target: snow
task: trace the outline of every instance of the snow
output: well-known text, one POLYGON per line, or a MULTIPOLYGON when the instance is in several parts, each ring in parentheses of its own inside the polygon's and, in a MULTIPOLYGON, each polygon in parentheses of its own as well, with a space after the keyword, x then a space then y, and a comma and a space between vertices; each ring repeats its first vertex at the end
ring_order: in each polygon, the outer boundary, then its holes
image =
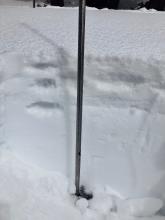
POLYGON ((40 219, 46 220, 47 218, 51 220, 58 218, 61 219, 81 219, 80 215, 76 209, 72 204, 71 200, 67 192, 68 186, 67 179, 60 174, 46 171, 43 170, 25 163, 17 158, 10 150, 5 149, 1 149, 0 171, 1 177, 0 190, 1 194, 0 203, 0 215, 1 219, 6 220, 12 219, 14 220, 18 219, 23 220, 29 219, 33 220, 40 219))
POLYGON ((109 213, 110 211, 114 209, 114 203, 112 199, 112 197, 111 197, 105 193, 99 193, 95 194, 93 199, 90 201, 89 202, 89 206, 91 210, 97 211, 97 212, 105 215, 109 213))
POLYGON ((144 198, 140 199, 131 199, 124 201, 120 201, 118 205, 118 212, 122 214, 123 215, 128 215, 138 217, 148 217, 153 216, 163 207, 163 203, 160 199, 152 198, 144 198))
POLYGON ((0 190, 0 219, 7 220, 48 220, 61 219, 94 220, 164 220, 164 216, 159 216, 157 212, 161 207, 161 201, 165 202, 165 166, 164 159, 165 145, 164 139, 165 117, 165 92, 164 87, 165 77, 164 73, 165 65, 164 60, 165 56, 164 33, 165 35, 164 14, 159 12, 91 10, 87 10, 84 93, 82 159, 82 168, 81 183, 85 185, 88 190, 92 190, 94 196, 93 200, 77 199, 72 195, 75 191, 74 182, 75 128, 76 99, 77 33, 77 9, 41 8, 33 9, 26 7, 0 7, 0 103, 0 138, 0 173, 1 177, 0 190), (117 211, 117 204, 121 199, 125 210, 124 214, 117 211), (144 217, 136 217, 141 212, 144 217), (156 213, 155 217, 147 216, 156 213), (146 202, 146 198, 151 198, 146 202))
MULTIPOLYGON (((164 59, 165 55, 165 45, 163 44, 164 40, 163 34, 165 29, 163 20, 164 18, 164 14, 159 12, 151 13, 152 12, 146 13, 139 17, 139 11, 135 12, 120 11, 120 13, 112 10, 111 12, 107 10, 102 11, 96 10, 89 10, 87 13, 87 21, 86 33, 87 37, 86 42, 86 53, 89 57, 94 56, 104 57, 109 56, 126 56, 134 58, 148 59, 150 56, 159 59, 164 59), (105 20, 110 22, 104 22, 105 20)), ((36 8, 35 10, 27 8, 23 10, 19 6, 17 10, 11 7, 1 8, 0 23, 2 32, 2 36, 0 44, 0 53, 10 52, 21 53, 31 56, 31 51, 33 51, 33 56, 43 54, 43 60, 46 53, 53 58, 57 56, 57 53, 62 56, 63 54, 62 49, 66 55, 69 50, 70 55, 76 56, 77 52, 77 10, 60 9, 55 13, 54 8, 47 9, 43 8, 42 9, 36 8), (66 35, 65 32, 66 28, 68 30, 66 35), (6 16, 7 12, 11 16, 6 16), (45 14, 45 10, 49 12, 45 14), (5 17, 5 24, 3 21, 5 17), (13 18, 11 22, 11 17, 13 18)))
POLYGON ((17 6, 25 7, 29 6, 27 7, 32 7, 32 0, 0 0, 0 5, 3 6, 1 5, 6 6, 17 6))
POLYGON ((84 198, 81 198, 76 201, 76 205, 83 215, 85 213, 87 209, 89 204, 88 205, 88 201, 84 198))

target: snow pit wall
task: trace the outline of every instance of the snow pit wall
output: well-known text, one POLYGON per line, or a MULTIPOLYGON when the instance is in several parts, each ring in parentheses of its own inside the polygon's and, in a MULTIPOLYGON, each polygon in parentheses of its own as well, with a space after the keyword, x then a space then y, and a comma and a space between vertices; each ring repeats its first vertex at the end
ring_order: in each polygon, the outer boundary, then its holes
MULTIPOLYGON (((82 155, 82 169, 81 182, 91 188, 98 186, 104 187, 112 194, 117 194, 122 198, 142 197, 147 196, 157 197, 165 200, 165 161, 164 163, 165 151, 164 131, 165 125, 165 76, 164 72, 165 68, 165 63, 160 61, 152 60, 146 62, 138 59, 133 60, 128 58, 104 57, 99 57, 87 56, 85 62, 86 63, 84 85, 84 103, 83 126, 82 155)), ((47 61, 43 65, 42 56, 34 59, 27 57, 21 61, 19 56, 14 58, 15 63, 10 70, 6 65, 7 60, 12 60, 12 56, 1 56, 2 67, 1 88, 2 93, 1 104, 1 118, 5 119, 1 124, 1 136, 5 145, 26 162, 33 164, 48 170, 52 170, 60 172, 72 178, 74 177, 75 124, 76 102, 76 59, 63 53, 63 57, 58 57, 56 61, 47 56, 47 61), (64 56, 67 61, 63 62, 64 56)))

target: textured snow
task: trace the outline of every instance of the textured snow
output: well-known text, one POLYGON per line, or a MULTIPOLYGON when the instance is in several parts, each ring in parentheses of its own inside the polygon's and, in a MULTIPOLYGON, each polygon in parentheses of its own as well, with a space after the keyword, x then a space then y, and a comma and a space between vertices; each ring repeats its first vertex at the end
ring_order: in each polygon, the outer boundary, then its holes
MULTIPOLYGON (((98 56, 115 56, 119 57, 124 56, 135 58, 147 59, 151 57, 159 59, 164 59, 165 55, 164 35, 163 34, 165 30, 164 22, 164 14, 159 12, 153 13, 146 13, 142 14, 138 12, 116 11, 108 11, 90 10, 87 12, 86 43, 86 54, 98 56)), ((2 35, 0 45, 0 53, 2 53, 14 51, 18 53, 29 54, 33 51, 33 55, 41 53, 43 54, 49 54, 52 58, 57 56, 61 51, 57 49, 62 48, 67 53, 69 50, 69 53, 75 56, 77 55, 77 10, 59 9, 61 10, 47 9, 44 8, 40 9, 28 9, 21 10, 21 8, 15 9, 8 7, 6 8, 0 9, 0 19, 1 33, 2 35), (11 16, 6 16, 7 12, 11 16), (67 34, 64 32, 67 28, 67 34), (48 13, 44 13, 46 9, 48 13), (11 17, 13 18, 11 22, 11 17)))
MULTIPOLYGON (((143 199, 147 197, 156 198, 165 201, 165 166, 164 159, 165 145, 164 139, 165 117, 165 64, 164 60, 165 56, 164 34, 165 36, 164 14, 156 12, 103 11, 87 10, 86 47, 85 65, 82 154, 82 172, 81 181, 86 187, 94 192, 94 198, 89 203, 85 200, 76 201, 75 197, 68 195, 74 193, 75 189, 73 185, 74 171, 75 137, 76 90, 77 42, 77 10, 46 8, 35 9, 3 6, 0 10, 0 105, 0 134, 1 140, 0 175, 2 180, 0 184, 0 217, 4 220, 37 220, 52 220, 56 219, 95 220, 138 220, 138 217, 125 216, 117 212, 117 202, 123 198, 125 205, 131 197, 143 199)), ((154 213, 158 210, 157 203, 153 212, 152 203, 148 210, 148 205, 138 212, 154 213)), ((164 216, 153 216, 144 218, 142 216, 139 220, 164 220, 164 216)), ((132 213, 129 206, 127 208, 126 212, 132 213)))

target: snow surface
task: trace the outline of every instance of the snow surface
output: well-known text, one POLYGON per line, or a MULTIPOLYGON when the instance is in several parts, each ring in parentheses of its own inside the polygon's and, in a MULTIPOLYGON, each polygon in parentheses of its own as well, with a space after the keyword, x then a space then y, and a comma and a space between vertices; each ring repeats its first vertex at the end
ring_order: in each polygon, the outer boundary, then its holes
POLYGON ((6 6, 25 6, 32 7, 32 0, 0 0, 0 5, 3 6, 1 5, 6 6))
POLYGON ((138 217, 149 217, 155 215, 163 206, 163 204, 161 200, 160 199, 152 198, 144 198, 140 199, 132 199, 121 201, 118 204, 117 209, 118 207, 118 212, 122 214, 123 215, 128 215, 138 217))
MULTIPOLYGON (((34 9, 18 7, 0 7, 0 105, 0 135, 1 139, 0 168, 1 181, 0 186, 0 219, 7 220, 37 220, 72 219, 79 220, 83 219, 104 220, 138 220, 138 217, 124 216, 117 212, 117 201, 133 198, 144 198, 148 197, 157 198, 165 202, 165 164, 164 160, 165 152, 164 132, 165 122, 165 61, 165 51, 164 38, 165 30, 163 13, 151 12, 107 11, 87 10, 85 70, 84 89, 84 97, 82 171, 81 182, 94 192, 94 199, 89 202, 85 200, 77 202, 75 198, 70 196, 68 192, 74 192, 73 180, 74 174, 76 91, 77 19, 77 10, 47 8, 34 9)), ((163 216, 151 216, 139 220, 165 220, 163 216)))

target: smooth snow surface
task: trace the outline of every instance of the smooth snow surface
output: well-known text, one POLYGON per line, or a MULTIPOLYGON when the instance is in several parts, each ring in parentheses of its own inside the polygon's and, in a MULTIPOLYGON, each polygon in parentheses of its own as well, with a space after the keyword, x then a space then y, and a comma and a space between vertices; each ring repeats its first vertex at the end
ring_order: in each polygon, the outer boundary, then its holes
MULTIPOLYGON (((47 8, 33 9, 23 7, 7 7, 1 6, 0 11, 0 121, 1 152, 0 157, 0 174, 1 178, 0 187, 0 219, 7 220, 52 220, 56 219, 95 220, 138 220, 140 217, 134 217, 125 211, 126 217, 117 212, 117 205, 119 201, 134 198, 158 198, 165 203, 165 143, 164 139, 165 121, 165 48, 164 40, 165 32, 164 18, 165 14, 154 12, 105 11, 87 10, 86 45, 84 91, 82 156, 82 168, 81 183, 94 192, 94 197, 92 201, 81 200, 77 201, 74 197, 69 196, 68 192, 74 192, 75 130, 76 101, 77 37, 77 10, 47 8)), ((159 210, 156 203, 154 212, 152 205, 147 205, 142 212, 155 214, 159 210)), ((164 217, 152 216, 153 217, 140 218, 140 220, 164 220, 164 217)))
POLYGON ((32 7, 32 0, 0 0, 0 5, 7 6, 25 6, 32 7))

